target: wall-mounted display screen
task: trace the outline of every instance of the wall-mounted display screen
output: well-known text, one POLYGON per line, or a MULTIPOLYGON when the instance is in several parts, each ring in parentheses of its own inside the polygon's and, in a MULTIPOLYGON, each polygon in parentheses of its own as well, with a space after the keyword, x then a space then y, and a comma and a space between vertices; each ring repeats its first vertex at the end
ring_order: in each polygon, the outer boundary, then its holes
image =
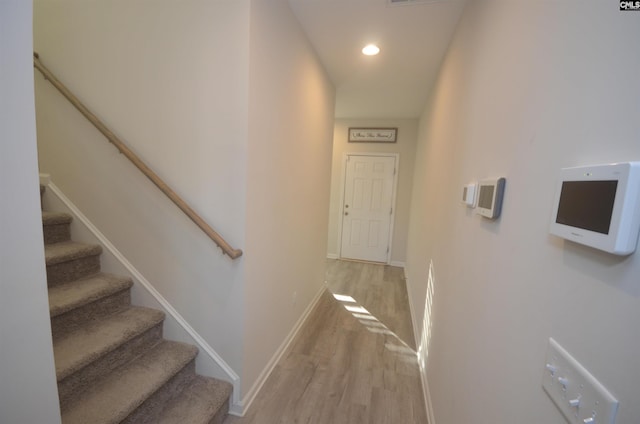
POLYGON ((617 179, 606 181, 563 181, 556 220, 557 223, 605 234, 609 234, 611 221, 618 183, 617 179))
POLYGON ((566 168, 561 170, 554 203, 554 208, 550 225, 550 233, 578 243, 618 255, 627 255, 635 251, 640 230, 640 162, 623 162, 618 163, 566 168))

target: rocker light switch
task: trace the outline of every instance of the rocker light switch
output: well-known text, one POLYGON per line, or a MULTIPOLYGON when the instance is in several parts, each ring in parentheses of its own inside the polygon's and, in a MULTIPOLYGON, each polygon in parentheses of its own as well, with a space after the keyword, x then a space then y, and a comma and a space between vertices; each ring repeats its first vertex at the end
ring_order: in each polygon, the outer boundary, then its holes
POLYGON ((547 393, 567 419, 570 424, 614 424, 618 406, 618 402, 608 390, 551 337, 550 337, 542 385, 547 393))

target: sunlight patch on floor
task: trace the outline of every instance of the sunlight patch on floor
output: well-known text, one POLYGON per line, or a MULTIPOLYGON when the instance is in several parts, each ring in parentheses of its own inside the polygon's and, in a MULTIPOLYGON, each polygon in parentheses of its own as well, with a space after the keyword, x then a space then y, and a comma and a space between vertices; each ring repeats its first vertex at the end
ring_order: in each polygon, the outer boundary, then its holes
POLYGON ((351 313, 353 317, 357 319, 369 332, 376 334, 381 334, 393 337, 393 341, 398 343, 386 342, 384 347, 389 351, 403 358, 408 362, 415 363, 416 359, 419 359, 418 353, 406 343, 396 334, 365 308, 359 304, 353 297, 346 295, 333 293, 334 298, 340 302, 345 309, 351 313))
POLYGON ((364 307, 360 306, 358 306, 344 305, 345 309, 346 309, 350 312, 355 313, 365 314, 369 314, 369 313, 364 307))
POLYGON ((345 302, 356 303, 355 299, 353 299, 353 297, 345 295, 337 294, 333 294, 334 298, 338 300, 338 301, 345 302))

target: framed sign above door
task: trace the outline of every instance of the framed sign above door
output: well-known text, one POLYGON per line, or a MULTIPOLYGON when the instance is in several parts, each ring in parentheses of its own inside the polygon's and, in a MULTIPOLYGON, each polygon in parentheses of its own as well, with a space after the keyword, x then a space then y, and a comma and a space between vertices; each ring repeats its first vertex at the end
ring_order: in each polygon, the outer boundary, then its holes
POLYGON ((397 128, 353 128, 349 128, 349 133, 348 142, 383 143, 396 143, 397 139, 397 128))

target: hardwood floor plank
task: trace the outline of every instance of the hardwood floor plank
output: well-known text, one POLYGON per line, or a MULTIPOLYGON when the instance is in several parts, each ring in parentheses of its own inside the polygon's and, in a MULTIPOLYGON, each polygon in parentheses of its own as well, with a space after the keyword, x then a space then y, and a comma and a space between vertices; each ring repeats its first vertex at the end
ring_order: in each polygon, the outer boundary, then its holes
POLYGON ((327 270, 327 279, 330 291, 324 293, 302 329, 268 379, 245 417, 227 417, 225 424, 425 424, 427 421, 413 337, 403 269, 382 265, 329 260, 327 270), (348 296, 337 299, 333 294, 348 296))

